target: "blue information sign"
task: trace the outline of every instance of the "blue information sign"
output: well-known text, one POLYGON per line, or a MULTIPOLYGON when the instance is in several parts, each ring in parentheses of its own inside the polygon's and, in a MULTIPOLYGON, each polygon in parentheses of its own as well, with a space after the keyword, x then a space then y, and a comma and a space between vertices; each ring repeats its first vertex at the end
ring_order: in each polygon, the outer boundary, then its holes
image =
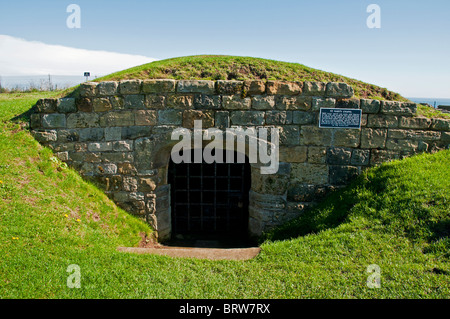
POLYGON ((361 123, 362 109, 355 109, 333 108, 321 108, 320 111, 319 123, 319 127, 324 128, 343 128, 358 129, 361 127, 361 123))

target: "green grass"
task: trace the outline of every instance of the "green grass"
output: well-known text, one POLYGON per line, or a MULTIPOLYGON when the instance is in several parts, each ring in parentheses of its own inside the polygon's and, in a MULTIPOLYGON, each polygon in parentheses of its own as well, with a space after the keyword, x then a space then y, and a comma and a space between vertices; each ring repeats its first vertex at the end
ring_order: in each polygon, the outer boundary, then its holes
POLYGON ((255 80, 253 79, 288 81, 311 81, 334 82, 346 82, 354 88, 356 97, 404 101, 408 101, 398 94, 377 86, 343 76, 315 69, 296 63, 290 63, 258 58, 247 57, 212 55, 200 55, 175 58, 157 61, 128 69, 96 79, 96 81, 121 80, 128 79, 196 79, 219 80, 255 80))
POLYGON ((439 110, 429 106, 419 104, 418 107, 416 116, 421 116, 429 118, 445 118, 450 119, 450 115, 449 113, 445 113, 439 110))
MULTIPOLYGON (((54 159, 51 151, 40 146, 24 128, 23 118, 10 121, 29 109, 39 96, 35 94, 25 94, 18 96, 0 94, 0 298, 448 298, 450 294, 449 236, 450 226, 450 151, 421 155, 368 170, 348 187, 327 197, 320 206, 304 214, 298 219, 266 235, 261 254, 251 261, 213 261, 130 254, 116 251, 117 246, 134 246, 140 241, 139 232, 151 233, 146 224, 116 207, 102 192, 54 159), (81 270, 81 289, 69 289, 66 285, 68 274, 65 269, 71 264, 78 264, 81 270), (371 289, 366 286, 367 266, 377 264, 381 269, 381 289, 371 289)), ((55 93, 44 93, 48 97, 55 93)))

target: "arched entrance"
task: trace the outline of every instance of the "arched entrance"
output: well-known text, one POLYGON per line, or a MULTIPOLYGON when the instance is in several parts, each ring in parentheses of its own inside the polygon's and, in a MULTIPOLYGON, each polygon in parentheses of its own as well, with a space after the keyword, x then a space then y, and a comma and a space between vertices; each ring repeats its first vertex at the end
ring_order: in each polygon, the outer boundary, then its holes
POLYGON ((203 240, 218 240, 222 241, 237 240, 246 240, 248 236, 249 206, 249 194, 251 183, 251 167, 245 155, 245 163, 237 163, 237 153, 233 151, 224 151, 234 158, 233 163, 186 163, 175 164, 171 159, 169 163, 168 180, 171 191, 171 205, 172 239, 177 238, 203 240))

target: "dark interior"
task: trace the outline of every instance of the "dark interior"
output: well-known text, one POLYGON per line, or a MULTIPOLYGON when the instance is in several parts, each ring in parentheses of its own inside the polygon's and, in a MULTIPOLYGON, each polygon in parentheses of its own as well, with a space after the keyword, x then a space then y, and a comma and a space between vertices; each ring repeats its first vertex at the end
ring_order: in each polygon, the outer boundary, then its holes
POLYGON ((186 246, 218 246, 222 247, 233 246, 245 246, 248 241, 248 226, 249 212, 248 214, 250 182, 251 177, 250 168, 247 156, 244 163, 237 163, 237 152, 232 152, 234 163, 185 163, 175 164, 171 160, 169 166, 168 181, 171 187, 172 235, 172 244, 186 246))

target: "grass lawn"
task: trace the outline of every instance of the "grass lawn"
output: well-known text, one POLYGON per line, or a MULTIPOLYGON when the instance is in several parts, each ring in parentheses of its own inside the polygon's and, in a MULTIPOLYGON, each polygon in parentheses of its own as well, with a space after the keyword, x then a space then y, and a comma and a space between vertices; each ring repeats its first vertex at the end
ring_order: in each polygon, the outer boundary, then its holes
POLYGON ((24 127, 24 119, 10 120, 28 110, 38 98, 50 96, 57 93, 34 93, 30 94, 0 94, 0 298, 448 298, 450 294, 450 234, 450 151, 421 155, 368 170, 348 187, 331 195, 321 204, 298 219, 266 235, 261 254, 251 261, 211 261, 122 253, 116 251, 116 246, 136 246, 141 239, 139 234, 152 232, 147 225, 118 208, 104 194, 54 158, 51 151, 40 146, 24 127), (79 265, 81 274, 81 289, 67 287, 67 267, 72 264, 79 265), (366 282, 369 275, 366 268, 374 263, 381 268, 381 288, 368 288, 366 282))
POLYGON ((217 80, 268 80, 293 81, 345 82, 352 86, 356 97, 403 101, 408 101, 399 94, 380 87, 340 75, 311 68, 301 64, 293 63, 250 57, 229 56, 219 55, 200 55, 198 56, 191 56, 174 58, 157 61, 117 72, 97 79, 94 81, 105 81, 131 79, 194 79, 217 80))

